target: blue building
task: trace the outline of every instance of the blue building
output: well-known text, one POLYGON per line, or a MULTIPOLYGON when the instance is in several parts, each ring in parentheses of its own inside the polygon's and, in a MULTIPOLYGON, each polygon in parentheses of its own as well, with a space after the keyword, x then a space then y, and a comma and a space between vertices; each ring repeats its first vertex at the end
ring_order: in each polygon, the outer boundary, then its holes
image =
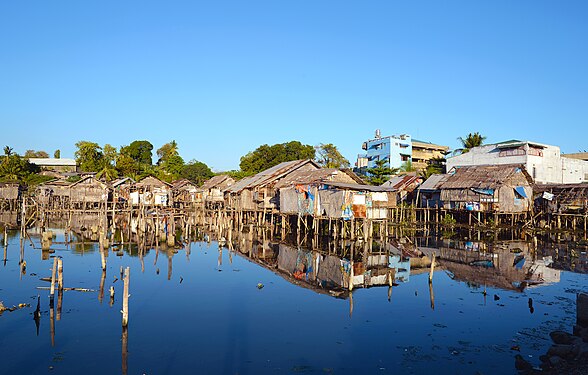
POLYGON ((405 134, 382 137, 380 131, 376 129, 375 138, 363 143, 362 148, 367 153, 358 155, 358 159, 356 165, 359 170, 363 170, 376 167, 376 162, 380 160, 386 160, 390 168, 399 168, 408 161, 412 161, 412 141, 411 136, 405 134))

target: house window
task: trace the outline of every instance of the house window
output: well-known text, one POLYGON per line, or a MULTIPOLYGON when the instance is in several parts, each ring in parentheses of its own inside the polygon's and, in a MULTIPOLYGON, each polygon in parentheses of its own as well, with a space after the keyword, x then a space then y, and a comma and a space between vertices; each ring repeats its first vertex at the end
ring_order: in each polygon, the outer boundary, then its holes
POLYGON ((532 174, 533 179, 536 179, 536 167, 534 166, 533 165, 532 174))
POLYGON ((584 181, 588 181, 588 173, 585 173, 584 177, 584 181))
POLYGON ((521 147, 518 148, 502 150, 501 150, 499 154, 499 157, 503 157, 516 156, 524 155, 526 154, 524 149, 521 147))

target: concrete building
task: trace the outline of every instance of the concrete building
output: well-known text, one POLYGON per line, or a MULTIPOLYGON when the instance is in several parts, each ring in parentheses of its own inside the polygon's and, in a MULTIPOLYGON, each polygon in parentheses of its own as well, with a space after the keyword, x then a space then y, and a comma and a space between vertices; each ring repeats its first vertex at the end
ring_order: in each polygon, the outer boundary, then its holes
POLYGON ((39 166, 42 171, 68 172, 76 172, 77 168, 76 159, 58 158, 29 158, 29 163, 39 166))
POLYGON ((382 137, 380 130, 376 130, 375 138, 368 140, 362 144, 362 148, 367 153, 358 155, 356 166, 358 172, 365 174, 365 170, 376 167, 376 162, 380 160, 386 160, 390 168, 400 168, 407 162, 411 162, 413 167, 418 170, 425 170, 430 159, 444 157, 445 153, 449 148, 446 146, 442 146, 427 142, 415 140, 408 134, 395 135, 382 137))
POLYGON ((546 145, 528 141, 511 140, 503 142, 476 147, 465 153, 447 158, 447 171, 451 171, 454 167, 469 166, 522 164, 535 182, 540 184, 551 183, 564 184, 588 182, 588 162, 583 160, 569 158, 561 155, 560 148, 556 146, 546 145))

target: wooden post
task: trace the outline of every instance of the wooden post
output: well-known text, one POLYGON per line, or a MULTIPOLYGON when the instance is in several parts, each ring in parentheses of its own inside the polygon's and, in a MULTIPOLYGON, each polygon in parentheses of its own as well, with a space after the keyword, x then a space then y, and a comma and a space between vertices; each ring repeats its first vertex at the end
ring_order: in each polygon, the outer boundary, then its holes
POLYGON ((62 260, 61 258, 57 258, 58 278, 58 289, 60 294, 64 293, 63 292, 63 267, 62 260))
POLYGON ((123 292, 123 296, 122 319, 122 326, 124 327, 128 326, 128 316, 129 306, 128 302, 129 296, 130 269, 130 267, 126 267, 123 281, 124 283, 123 292))
POLYGON ((434 253, 432 256, 432 257, 430 269, 429 279, 429 283, 432 283, 434 270, 435 266, 435 260, 436 258, 434 253))
POLYGON ((55 256, 53 264, 51 281, 50 294, 50 305, 53 306, 54 301, 55 287, 56 275, 58 258, 56 257, 55 256))
POLYGON ((122 331, 122 363, 122 375, 127 375, 128 371, 128 327, 124 325, 123 324, 122 331))

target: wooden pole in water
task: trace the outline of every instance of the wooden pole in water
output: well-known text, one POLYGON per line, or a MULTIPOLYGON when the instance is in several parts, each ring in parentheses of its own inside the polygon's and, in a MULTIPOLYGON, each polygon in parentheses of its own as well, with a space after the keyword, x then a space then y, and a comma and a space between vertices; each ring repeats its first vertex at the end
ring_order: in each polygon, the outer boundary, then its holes
POLYGON ((58 280, 58 289, 60 294, 64 293, 63 292, 63 263, 61 258, 57 258, 57 262, 58 280))
POLYGON ((122 373, 123 375, 127 375, 128 371, 128 327, 123 325, 122 330, 122 373))
POLYGON ((126 267, 125 272, 124 279, 123 296, 122 319, 122 326, 127 328, 128 324, 128 314, 129 306, 128 302, 129 296, 130 269, 130 267, 126 267))
POLYGON ((50 294, 50 305, 53 306, 55 290, 55 286, 56 276, 58 257, 57 259, 55 256, 53 264, 51 281, 50 294))
POLYGON ((435 266, 435 260, 436 258, 434 253, 432 256, 432 257, 430 269, 429 279, 429 283, 432 283, 433 279, 433 275, 435 266))

